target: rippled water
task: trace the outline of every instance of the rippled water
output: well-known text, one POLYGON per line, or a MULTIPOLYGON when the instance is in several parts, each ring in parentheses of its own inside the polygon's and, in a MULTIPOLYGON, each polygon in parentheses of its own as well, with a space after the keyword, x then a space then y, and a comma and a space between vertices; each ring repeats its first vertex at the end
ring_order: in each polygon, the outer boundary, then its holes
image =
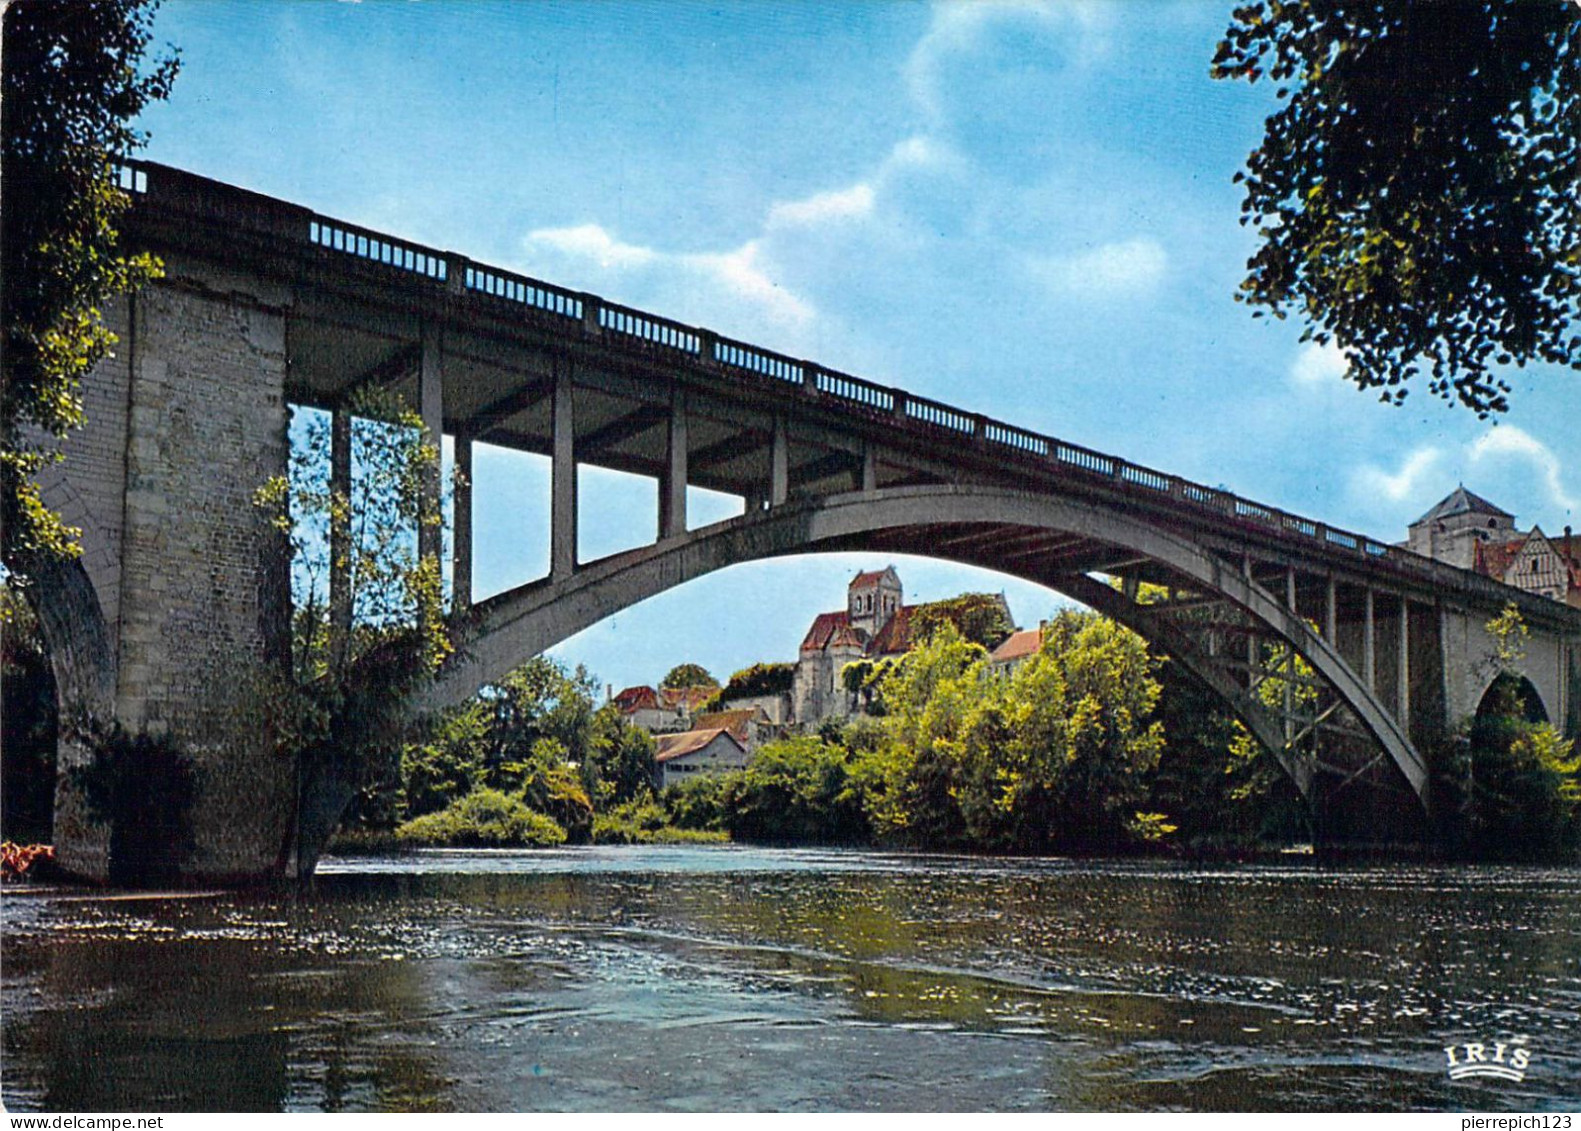
POLYGON ((3 896, 3 1098, 7 1109, 97 1110, 1110 1109, 1581 1109, 1581 872, 1533 869, 1200 867, 1134 862, 1012 861, 791 850, 620 847, 519 853, 439 852, 413 857, 327 862, 311 892, 109 899, 75 892, 3 896), (1448 1080, 1443 1046, 1526 1038, 1531 1060, 1524 1080, 1448 1080))

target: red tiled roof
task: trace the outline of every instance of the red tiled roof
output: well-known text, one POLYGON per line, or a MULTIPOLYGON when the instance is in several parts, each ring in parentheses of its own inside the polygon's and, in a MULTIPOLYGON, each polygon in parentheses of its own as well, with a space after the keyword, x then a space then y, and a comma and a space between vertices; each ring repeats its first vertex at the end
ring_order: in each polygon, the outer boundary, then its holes
POLYGON ((880 656, 903 653, 911 647, 910 628, 910 617, 916 606, 902 605, 890 618, 869 644, 868 654, 880 656))
POLYGON ((745 743, 749 725, 761 712, 761 708, 739 708, 713 712, 697 716, 694 729, 700 730, 711 729, 726 729, 735 739, 745 743))
POLYGON ((704 730, 694 730, 678 734, 666 735, 657 738, 658 750, 655 761, 659 763, 663 763, 703 749, 718 738, 722 736, 744 751, 741 743, 723 726, 704 730))
POLYGON ((847 625, 837 630, 831 638, 827 646, 829 648, 852 648, 865 653, 868 645, 867 635, 862 631, 847 625))
POLYGON ((1503 579, 1510 563, 1525 545, 1527 537, 1523 536, 1508 542, 1477 542, 1474 547, 1474 567, 1475 571, 1499 580, 1503 579))
POLYGON ((690 711, 699 707, 712 698, 718 689, 714 687, 704 686, 693 686, 680 688, 661 688, 658 693, 659 701, 664 708, 671 710, 684 709, 690 711))
POLYGON ((1581 535, 1571 534, 1548 539, 1569 567, 1572 588, 1581 588, 1581 535))
POLYGON ((845 611, 818 614, 812 623, 801 645, 803 651, 824 649, 836 632, 848 626, 848 617, 845 611))
POLYGON ((883 570, 859 572, 849 584, 848 588, 863 588, 876 585, 883 579, 885 575, 891 573, 893 567, 887 567, 883 570))
POLYGON ((1040 649, 1042 641, 1042 629, 1031 629, 1016 632, 1003 641, 991 654, 990 659, 995 662, 1007 662, 1020 659, 1035 653, 1040 649))
MULTIPOLYGON (((1479 542, 1475 544, 1473 567, 1475 571, 1502 581, 1514 558, 1523 550, 1530 539, 1532 531, 1506 542, 1479 542)), ((1544 536, 1549 544, 1568 568, 1571 588, 1581 588, 1581 536, 1573 534, 1566 536, 1544 536)))
POLYGON ((868 638, 861 631, 850 626, 848 614, 843 611, 822 613, 815 618, 801 645, 801 651, 822 651, 834 646, 857 647, 867 656, 893 655, 907 651, 911 644, 909 627, 910 615, 916 606, 902 605, 890 618, 874 637, 868 638))
POLYGON ((655 709, 659 706, 657 693, 651 686, 635 686, 624 689, 615 696, 613 701, 622 712, 629 714, 642 709, 655 709))

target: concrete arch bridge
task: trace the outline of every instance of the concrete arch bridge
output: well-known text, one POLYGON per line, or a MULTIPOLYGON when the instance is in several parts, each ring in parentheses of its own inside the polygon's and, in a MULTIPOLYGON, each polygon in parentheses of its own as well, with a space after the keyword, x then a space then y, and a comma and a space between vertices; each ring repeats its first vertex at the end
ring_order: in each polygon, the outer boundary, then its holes
MULTIPOLYGON (((289 621, 289 585, 252 492, 286 467, 288 405, 310 405, 333 413, 331 477, 349 482, 349 405, 358 390, 377 385, 407 398, 433 433, 452 436, 457 464, 469 482, 478 443, 548 456, 552 473, 548 576, 474 604, 471 592, 472 488, 457 487, 451 536, 458 654, 414 709, 453 704, 543 649, 633 603, 731 564, 796 553, 845 550, 922 554, 991 568, 1050 586, 1127 624, 1177 659, 1239 715, 1312 802, 1324 837, 1337 841, 1418 839, 1424 833, 1432 747, 1477 706, 1495 674, 1486 622, 1513 602, 1531 630, 1521 668, 1548 717, 1575 731, 1581 708, 1581 612, 1369 538, 933 400, 407 241, 160 165, 137 163, 122 174, 135 199, 127 238, 163 256, 167 273, 110 314, 123 346, 85 382, 88 423, 46 486, 47 498, 84 530, 81 562, 38 567, 38 599, 67 709, 184 739, 200 761, 188 876, 239 879, 288 871, 313 857, 335 799, 306 799, 322 816, 304 820, 294 773, 214 690, 236 687, 247 664, 279 663, 289 621), (578 561, 578 465, 613 468, 657 481, 654 542, 596 561, 578 561), (695 529, 687 521, 688 486, 742 497, 742 515, 695 529)), ((56 821, 58 850, 68 865, 90 876, 108 872, 108 835, 63 788, 56 821)), ((332 617, 349 624, 345 585, 332 585, 332 617)), ((438 556, 443 540, 426 531, 419 552, 438 556)), ((62 772, 87 755, 67 744, 62 772)))

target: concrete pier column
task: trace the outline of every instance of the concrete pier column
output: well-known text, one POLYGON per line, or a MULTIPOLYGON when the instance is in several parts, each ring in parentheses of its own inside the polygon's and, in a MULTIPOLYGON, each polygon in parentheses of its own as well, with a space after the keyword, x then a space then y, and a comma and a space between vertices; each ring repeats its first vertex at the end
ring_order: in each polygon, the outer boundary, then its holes
POLYGON ((1297 582, 1295 569, 1287 566, 1286 577, 1286 604, 1291 612, 1299 614, 1297 595, 1297 582))
POLYGON ((861 482, 860 488, 863 493, 870 493, 877 490, 877 468, 876 449, 871 441, 864 441, 862 447, 861 482))
MULTIPOLYGON (((1245 646, 1247 673, 1247 690, 1254 691, 1257 685, 1257 674, 1260 658, 1259 646, 1255 632, 1247 632, 1245 646)), ((1256 585, 1250 556, 1242 555, 1242 572, 1249 585, 1256 585)))
POLYGON ((331 512, 329 538, 330 567, 329 576, 330 652, 332 669, 338 671, 343 667, 351 630, 353 607, 350 576, 351 524, 350 501, 352 497, 351 462, 352 421, 350 412, 342 406, 333 410, 331 421, 330 488, 335 496, 345 501, 345 510, 337 508, 331 512))
POLYGON ((473 512, 472 503, 473 471, 473 442, 471 436, 458 434, 454 441, 455 478, 453 493, 452 575, 452 613, 460 613, 470 609, 472 602, 473 512))
POLYGON ((1369 586, 1365 591, 1363 649, 1363 669, 1362 676, 1364 684, 1369 692, 1376 693, 1375 595, 1369 586))
POLYGON ((1397 675, 1397 703, 1396 710, 1397 720, 1403 730, 1408 729, 1410 712, 1409 677, 1409 600, 1403 593, 1400 599, 1399 622, 1397 640, 1398 652, 1397 675))
POLYGON ((788 442, 785 423, 783 417, 777 415, 774 420, 771 459, 770 504, 776 506, 785 503, 788 498, 788 481, 789 475, 788 452, 788 442))
POLYGON ((552 452, 550 577, 567 578, 576 568, 577 530, 577 496, 572 385, 568 362, 556 362, 552 405, 553 431, 552 452))
POLYGON ((1324 639, 1333 647, 1338 648, 1337 609, 1337 585, 1334 577, 1330 576, 1327 580, 1325 594, 1324 621, 1324 639))
MULTIPOLYGON (((443 356, 440 327, 426 321, 423 326, 419 384, 419 410, 427 435, 425 440, 437 449, 442 446, 443 426, 443 356)), ((419 558, 439 558, 442 544, 442 525, 435 523, 423 523, 418 527, 419 558)), ((441 495, 441 469, 439 460, 435 460, 424 481, 425 512, 437 514, 441 495)))
POLYGON ((677 387, 673 392, 668 424, 667 465, 659 484, 659 513, 658 534, 661 539, 683 536, 687 531, 688 423, 684 389, 677 387))

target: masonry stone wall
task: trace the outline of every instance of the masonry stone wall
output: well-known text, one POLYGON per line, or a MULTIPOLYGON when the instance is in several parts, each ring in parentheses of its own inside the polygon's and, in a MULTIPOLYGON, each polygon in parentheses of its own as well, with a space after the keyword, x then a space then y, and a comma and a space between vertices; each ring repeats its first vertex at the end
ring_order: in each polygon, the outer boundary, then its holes
MULTIPOLYGON (((1499 671, 1496 658, 1498 643, 1487 629, 1487 614, 1446 611, 1443 646, 1445 663, 1446 725, 1451 728, 1474 715, 1499 671)), ((1574 705, 1570 697, 1576 693, 1570 671, 1577 642, 1568 643, 1558 635, 1534 630, 1524 643, 1517 669, 1535 688, 1548 719, 1558 727, 1566 727, 1574 705)))
POLYGON ((104 323, 119 339, 117 346, 83 380, 79 389, 85 415, 83 426, 69 434, 62 448, 67 462, 50 465, 38 478, 45 500, 67 524, 80 529, 81 562, 96 592, 112 650, 118 642, 124 479, 126 460, 126 428, 132 336, 129 329, 129 299, 119 298, 104 310, 104 323))
POLYGON ((205 289, 201 271, 172 264, 175 283, 146 288, 136 299, 127 453, 116 715, 129 727, 172 733, 194 754, 199 768, 193 832, 199 848, 190 870, 199 875, 247 875, 268 871, 281 851, 290 818, 292 767, 280 765, 246 700, 260 667, 277 655, 289 607, 277 537, 253 500, 257 488, 286 468, 286 312, 261 295, 205 289))
MULTIPOLYGON (((193 758, 197 775, 192 834, 197 847, 185 870, 194 879, 257 876, 277 870, 291 824, 295 770, 274 754, 257 708, 260 673, 283 657, 289 613, 288 575, 279 537, 252 499, 258 487, 285 469, 288 450, 285 401, 287 304, 280 294, 260 294, 195 264, 167 263, 167 280, 147 287, 108 313, 121 344, 82 385, 88 423, 68 442, 67 461, 46 480, 46 497, 82 530, 83 562, 105 621, 113 659, 113 718, 129 731, 171 735, 193 758)), ((81 803, 64 787, 57 808, 57 840, 64 843, 67 866, 93 876, 106 873, 103 831, 85 828, 81 803)), ((82 761, 87 752, 62 746, 62 766, 82 761)))

